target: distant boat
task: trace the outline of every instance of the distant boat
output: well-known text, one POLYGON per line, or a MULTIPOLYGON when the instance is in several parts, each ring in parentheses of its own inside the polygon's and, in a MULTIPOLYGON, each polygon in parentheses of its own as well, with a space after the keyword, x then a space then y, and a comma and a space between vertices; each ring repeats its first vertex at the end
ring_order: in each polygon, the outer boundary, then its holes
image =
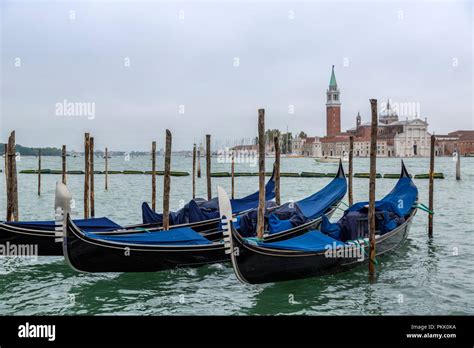
POLYGON ((344 156, 345 157, 339 157, 325 156, 323 157, 315 158, 315 161, 319 163, 339 163, 340 159, 343 162, 348 162, 348 158, 344 156))
MULTIPOLYGON (((111 157, 111 155, 108 155, 107 158, 110 159, 111 157)), ((104 160, 106 157, 104 154, 103 156, 104 160)))
POLYGON ((287 154, 281 157, 292 158, 303 158, 304 156, 300 154, 296 154, 290 153, 291 154, 287 154))

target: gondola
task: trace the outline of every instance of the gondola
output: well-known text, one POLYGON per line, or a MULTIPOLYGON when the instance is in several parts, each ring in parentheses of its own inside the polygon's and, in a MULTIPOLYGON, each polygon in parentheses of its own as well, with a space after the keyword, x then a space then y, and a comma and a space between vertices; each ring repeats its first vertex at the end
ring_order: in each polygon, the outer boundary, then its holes
MULTIPOLYGON (((114 236, 82 231, 69 216, 66 223, 65 236, 63 242, 64 254, 68 263, 73 269, 86 272, 141 272, 160 271, 177 267, 197 267, 202 265, 230 261, 229 257, 226 253, 221 229, 219 238, 213 233, 201 234, 188 226, 178 227, 169 231, 149 232, 142 230, 138 233, 114 236)), ((299 226, 267 235, 268 240, 281 240, 295 235, 299 235, 313 226, 320 224, 322 213, 330 214, 334 211, 346 192, 347 185, 341 163, 339 174, 329 184, 320 191, 299 202, 313 204, 313 212, 321 211, 318 216, 313 216, 311 221, 299 226)), ((310 207, 303 206, 303 210, 310 211, 310 207)), ((230 199, 227 203, 232 206, 230 199)))
MULTIPOLYGON (((58 256, 63 255, 62 238, 62 224, 55 221, 30 221, 10 222, 0 221, 0 244, 19 245, 36 245, 39 256, 58 256)), ((189 227, 200 233, 205 234, 212 239, 221 237, 221 232, 218 228, 220 220, 216 197, 208 201, 200 200, 192 200, 180 211, 170 213, 170 220, 171 228, 189 227)), ((145 229, 149 231, 158 231, 162 229, 162 214, 155 213, 149 207, 147 203, 142 203, 143 223, 126 226, 121 226, 105 217, 74 220, 76 226, 87 232, 93 231, 99 234, 110 235, 119 235, 131 233, 141 233, 145 229)), ((258 191, 243 198, 232 200, 232 205, 237 215, 252 209, 258 205, 258 191)), ((272 200, 275 195, 274 172, 266 185, 266 200, 272 200)))
MULTIPOLYGON (((324 216, 320 229, 311 231, 296 237, 277 242, 260 241, 253 238, 243 238, 235 228, 233 221, 226 218, 232 214, 227 195, 223 189, 219 187, 218 192, 220 208, 228 210, 221 210, 221 215, 227 251, 231 256, 232 265, 238 279, 245 283, 256 284, 292 280, 337 273, 341 272, 368 262, 369 245, 368 240, 368 221, 367 216, 368 202, 357 203, 348 208, 341 219, 337 223, 331 224, 324 216)), ((417 211, 416 204, 418 197, 418 190, 408 173, 402 161, 402 167, 400 179, 391 192, 382 199, 376 202, 376 256, 386 254, 398 247, 407 237, 413 218, 417 211)))

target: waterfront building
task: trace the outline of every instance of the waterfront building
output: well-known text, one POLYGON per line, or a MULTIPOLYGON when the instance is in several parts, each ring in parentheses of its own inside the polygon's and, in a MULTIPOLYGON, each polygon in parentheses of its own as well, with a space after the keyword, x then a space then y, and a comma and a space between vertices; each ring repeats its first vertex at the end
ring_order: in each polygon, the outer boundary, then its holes
POLYGON ((447 135, 436 135, 435 148, 435 152, 437 156, 451 156, 457 149, 462 156, 474 156, 474 130, 459 130, 457 131, 448 133, 447 135))
MULTIPOLYGON (((390 100, 378 115, 378 129, 377 154, 381 157, 406 157, 429 156, 430 149, 428 127, 427 119, 422 120, 418 116, 411 119, 399 120, 399 116, 396 110, 390 104, 390 100)), ((326 136, 319 139, 320 145, 321 156, 334 156, 339 157, 347 155, 349 150, 349 138, 352 134, 354 138, 354 156, 359 157, 368 157, 370 148, 370 138, 371 122, 362 123, 362 117, 358 111, 356 118, 356 123, 355 127, 350 129, 345 132, 341 132, 340 128, 341 106, 340 91, 337 84, 333 65, 327 93, 326 114, 327 125, 326 132, 326 136)), ((301 144, 298 148, 305 148, 305 144, 301 144)))

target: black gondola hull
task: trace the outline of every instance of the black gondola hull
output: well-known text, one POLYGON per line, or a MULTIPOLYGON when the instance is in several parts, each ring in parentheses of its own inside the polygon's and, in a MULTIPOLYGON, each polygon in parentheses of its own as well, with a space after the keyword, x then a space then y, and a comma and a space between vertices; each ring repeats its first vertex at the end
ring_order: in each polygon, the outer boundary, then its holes
POLYGON ((56 237, 53 231, 39 231, 13 227, 0 223, 0 244, 4 245, 8 244, 18 246, 18 247, 27 245, 34 246, 38 254, 37 256, 59 256, 63 255, 62 244, 59 240, 59 242, 55 242, 56 237))
MULTIPOLYGON (((144 245, 140 246, 122 243, 115 243, 89 238, 68 219, 66 236, 63 242, 64 254, 71 267, 79 271, 95 273, 100 272, 153 272, 182 267, 197 267, 208 264, 230 262, 230 257, 225 252, 224 244, 215 242, 211 245, 171 247, 159 245, 144 245)), ((321 217, 309 223, 286 231, 277 235, 277 240, 281 240, 302 234, 320 225, 321 217)), ((330 215, 334 212, 335 208, 331 208, 330 215)), ((221 238, 223 231, 219 231, 221 238)), ((212 242, 214 238, 209 238, 212 242)))
MULTIPOLYGON (((32 229, 14 226, 2 223, 0 223, 0 244, 6 244, 19 246, 28 245, 37 247, 38 256, 59 256, 63 255, 63 247, 61 241, 61 235, 55 235, 55 231, 32 229)), ((222 231, 218 230, 219 223, 219 219, 208 220, 185 225, 191 227, 196 231, 203 234, 210 240, 220 240, 222 237, 222 231)), ((145 225, 138 225, 128 226, 123 230, 96 232, 103 235, 116 234, 142 233, 144 228, 150 231, 157 231, 161 230, 161 226, 150 224, 145 225)), ((184 225, 175 225, 170 228, 177 228, 184 225)))
POLYGON ((164 246, 138 245, 114 243, 88 238, 69 220, 67 226, 67 231, 63 243, 65 256, 70 266, 79 271, 90 272, 153 272, 180 267, 196 267, 207 264, 228 261, 223 244, 217 243, 199 246, 164 246))
MULTIPOLYGON (((266 283, 293 280, 325 275, 338 273, 369 262, 367 257, 361 258, 359 253, 354 252, 348 256, 341 257, 329 256, 324 252, 317 253, 299 252, 291 252, 275 249, 263 248, 247 243, 233 229, 232 234, 232 243, 233 251, 232 255, 235 273, 241 281, 253 284, 266 283)), ((376 239, 376 255, 380 256, 398 247, 406 238, 408 234, 412 219, 416 211, 415 210, 407 221, 394 230, 376 239)), ((368 255, 368 246, 366 246, 364 255, 368 255)))

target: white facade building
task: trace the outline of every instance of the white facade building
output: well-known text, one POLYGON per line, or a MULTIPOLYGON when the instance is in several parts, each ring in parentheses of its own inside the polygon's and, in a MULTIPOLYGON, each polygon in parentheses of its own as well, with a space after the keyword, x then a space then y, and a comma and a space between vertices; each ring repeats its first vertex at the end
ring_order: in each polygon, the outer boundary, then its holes
POLYGON ((428 126, 427 122, 416 118, 415 119, 396 122, 403 125, 403 131, 394 135, 393 142, 394 154, 398 157, 418 157, 416 156, 425 157, 430 155, 430 135, 427 130, 428 126))

